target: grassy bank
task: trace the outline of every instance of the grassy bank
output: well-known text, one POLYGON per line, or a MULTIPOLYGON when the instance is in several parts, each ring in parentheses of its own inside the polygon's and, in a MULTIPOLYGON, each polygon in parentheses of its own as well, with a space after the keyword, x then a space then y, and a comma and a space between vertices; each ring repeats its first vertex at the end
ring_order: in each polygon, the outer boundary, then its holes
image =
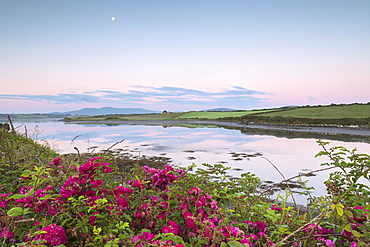
MULTIPOLYGON (((135 166, 123 176, 114 157, 110 152, 68 155, 61 157, 47 146, 39 144, 25 136, 15 132, 11 125, 0 125, 0 184, 0 246, 77 246, 135 246, 218 247, 263 246, 368 246, 370 242, 369 200, 370 188, 359 181, 369 182, 370 156, 340 147, 329 147, 327 143, 319 142, 323 149, 318 155, 328 157, 328 161, 321 170, 336 168, 327 181, 328 196, 314 197, 299 176, 285 179, 281 182, 262 187, 261 180, 253 174, 246 172, 237 179, 227 176, 231 168, 218 164, 213 165, 205 164, 201 167, 178 168, 167 165, 155 169, 145 166, 135 166), (308 198, 310 203, 305 208, 294 205, 294 194, 289 186, 294 181, 305 188, 300 192, 308 198), (278 195, 272 193, 277 187, 286 186, 286 192, 278 195), (293 199, 293 204, 286 204, 289 198, 293 199)), ((309 171, 316 174, 322 170, 309 171)))
POLYGON ((294 107, 284 108, 271 112, 248 115, 241 117, 241 121, 244 123, 266 123, 281 124, 316 125, 329 125, 338 126, 342 125, 344 126, 355 125, 369 127, 370 125, 370 104, 353 104, 349 105, 334 105, 324 106, 302 107, 294 107))
POLYGON ((284 117, 301 118, 324 119, 352 118, 370 118, 370 104, 351 104, 349 105, 336 105, 320 106, 302 107, 298 107, 284 108, 278 111, 269 112, 263 113, 258 113, 258 115, 263 116, 273 117, 277 116, 284 117))

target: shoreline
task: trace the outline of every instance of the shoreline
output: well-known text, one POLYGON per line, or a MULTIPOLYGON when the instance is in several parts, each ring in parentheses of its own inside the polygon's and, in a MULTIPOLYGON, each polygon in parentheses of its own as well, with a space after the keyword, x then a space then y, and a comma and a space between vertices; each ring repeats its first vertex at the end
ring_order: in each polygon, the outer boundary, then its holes
POLYGON ((278 130, 286 131, 305 132, 316 133, 339 134, 351 135, 364 136, 370 136, 370 128, 350 127, 318 126, 310 126, 304 125, 300 126, 294 125, 285 125, 263 124, 247 124, 236 122, 217 121, 201 120, 148 120, 126 121, 122 121, 116 120, 118 121, 62 121, 66 124, 105 124, 134 125, 172 125, 174 126, 184 124, 191 124, 208 125, 223 126, 245 128, 257 129, 278 130))

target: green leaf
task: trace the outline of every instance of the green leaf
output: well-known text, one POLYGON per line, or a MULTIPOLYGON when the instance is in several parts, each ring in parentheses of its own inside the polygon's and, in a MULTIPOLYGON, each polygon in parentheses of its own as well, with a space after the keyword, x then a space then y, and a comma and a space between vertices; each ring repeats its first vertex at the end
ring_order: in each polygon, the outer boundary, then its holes
POLYGON ((354 236, 358 238, 361 237, 361 234, 355 230, 352 230, 351 232, 354 236))
POLYGON ((338 203, 339 204, 331 204, 330 207, 331 209, 335 209, 339 216, 343 216, 344 212, 343 210, 344 206, 342 204, 338 203))
POLYGON ((233 240, 234 241, 229 241, 227 244, 231 247, 243 247, 243 245, 237 241, 233 240))
POLYGON ((266 211, 268 213, 266 214, 273 215, 275 216, 276 214, 276 210, 267 209, 266 211))
POLYGON ((20 194, 15 194, 10 197, 8 198, 11 199, 21 199, 25 197, 26 197, 26 195, 20 194))
POLYGON ((284 227, 279 226, 281 227, 278 227, 279 232, 283 233, 288 229, 284 227))
POLYGON ((345 214, 351 218, 353 218, 353 213, 350 211, 346 211, 348 210, 344 211, 344 215, 345 214))
POLYGON ((222 242, 220 246, 221 247, 228 247, 228 245, 224 242, 222 242))
POLYGON ((12 217, 19 216, 23 215, 23 208, 19 207, 13 207, 15 208, 11 208, 7 213, 7 215, 12 217))
POLYGON ((337 210, 338 215, 343 216, 343 209, 344 208, 336 207, 336 212, 337 210))

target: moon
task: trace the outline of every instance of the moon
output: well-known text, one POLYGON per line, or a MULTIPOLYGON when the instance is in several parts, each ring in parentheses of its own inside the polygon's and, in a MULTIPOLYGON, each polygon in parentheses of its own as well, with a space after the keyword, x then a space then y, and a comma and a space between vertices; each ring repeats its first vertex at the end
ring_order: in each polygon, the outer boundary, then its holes
POLYGON ((114 21, 115 21, 115 17, 111 17, 111 20, 114 21))

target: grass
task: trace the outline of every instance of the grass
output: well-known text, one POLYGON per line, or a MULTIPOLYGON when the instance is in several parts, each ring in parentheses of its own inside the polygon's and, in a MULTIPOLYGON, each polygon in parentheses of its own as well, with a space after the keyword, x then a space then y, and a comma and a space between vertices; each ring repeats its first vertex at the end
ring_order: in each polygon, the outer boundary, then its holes
POLYGON ((220 112, 199 112, 193 111, 195 112, 189 112, 179 116, 177 119, 192 119, 196 118, 205 119, 214 119, 232 117, 239 117, 251 114, 257 113, 268 112, 273 110, 260 110, 258 111, 240 111, 220 112))
POLYGON ((270 109, 243 111, 215 112, 198 112, 194 111, 181 113, 133 114, 126 115, 126 114, 105 115, 81 117, 65 118, 64 121, 150 121, 173 120, 208 120, 231 121, 248 123, 252 122, 257 123, 286 124, 331 125, 359 125, 363 126, 370 125, 370 103, 366 104, 353 103, 355 104, 339 105, 315 106, 293 107, 285 107, 277 109, 270 109))
POLYGON ((267 116, 271 117, 278 116, 283 117, 306 118, 315 118, 330 119, 335 118, 333 119, 344 118, 365 118, 370 117, 370 104, 359 105, 361 104, 353 104, 351 105, 332 105, 328 106, 308 107, 292 108, 288 110, 259 114, 261 116, 267 116))

